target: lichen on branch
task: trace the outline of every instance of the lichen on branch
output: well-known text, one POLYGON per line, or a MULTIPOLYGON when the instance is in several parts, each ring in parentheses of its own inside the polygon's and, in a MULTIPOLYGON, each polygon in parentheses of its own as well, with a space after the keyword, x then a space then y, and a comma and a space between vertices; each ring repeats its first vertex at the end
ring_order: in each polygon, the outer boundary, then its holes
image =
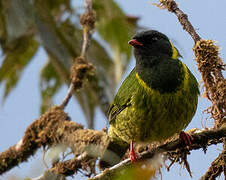
MULTIPOLYGON (((183 28, 185 30, 190 34, 193 39, 195 43, 193 50, 195 55, 195 60, 197 61, 197 65, 202 77, 204 84, 205 90, 204 97, 206 97, 212 102, 212 106, 207 109, 206 112, 210 113, 212 118, 215 120, 215 128, 220 128, 221 126, 225 126, 226 122, 226 117, 225 119, 226 111, 226 81, 222 73, 222 70, 225 70, 225 65, 222 60, 219 56, 219 48, 214 43, 214 41, 210 40, 203 40, 196 32, 190 21, 188 20, 188 16, 182 11, 179 8, 177 4, 174 0, 159 0, 160 4, 156 5, 163 9, 168 9, 168 11, 174 13, 177 17, 183 28)), ((224 154, 226 150, 226 139, 224 142, 224 149, 222 153, 224 154)), ((226 160, 223 165, 225 167, 226 165, 226 160)), ((226 173, 225 174, 226 177, 226 173)))
POLYGON ((205 90, 205 95, 208 99, 212 101, 212 105, 208 110, 211 114, 212 116, 215 120, 215 126, 219 128, 222 124, 226 123, 225 114, 226 116, 226 81, 223 76, 221 72, 225 67, 222 60, 219 56, 219 47, 213 43, 215 42, 211 40, 199 40, 201 41, 197 41, 193 49, 199 70, 202 76, 203 82, 204 80, 205 90))
POLYGON ((24 137, 15 145, 0 154, 0 175, 7 171, 25 161, 31 156, 41 147, 50 147, 58 144, 62 144, 71 149, 75 156, 84 152, 89 152, 91 145, 99 148, 104 147, 107 142, 107 134, 103 131, 96 131, 87 129, 83 129, 83 126, 72 121, 71 121, 69 116, 64 112, 62 107, 58 106, 54 106, 46 112, 38 119, 34 121, 31 125, 27 127, 24 137))

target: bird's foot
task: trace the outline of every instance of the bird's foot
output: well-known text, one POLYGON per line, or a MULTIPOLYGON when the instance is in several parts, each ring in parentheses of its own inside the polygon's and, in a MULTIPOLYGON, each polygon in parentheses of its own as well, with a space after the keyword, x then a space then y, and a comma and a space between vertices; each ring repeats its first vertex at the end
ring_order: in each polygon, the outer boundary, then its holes
POLYGON ((192 142, 194 139, 191 134, 190 136, 189 134, 184 132, 185 131, 181 131, 179 135, 180 139, 182 139, 184 143, 186 146, 190 146, 192 143, 192 142))
POLYGON ((137 160, 137 156, 134 150, 133 141, 131 141, 130 146, 130 151, 129 156, 132 163, 136 162, 137 160))

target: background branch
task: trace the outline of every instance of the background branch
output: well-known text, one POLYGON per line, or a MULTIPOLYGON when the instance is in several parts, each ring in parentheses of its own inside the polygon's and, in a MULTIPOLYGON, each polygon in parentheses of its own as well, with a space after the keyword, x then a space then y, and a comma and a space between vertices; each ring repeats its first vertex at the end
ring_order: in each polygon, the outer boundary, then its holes
MULTIPOLYGON (((87 129, 83 129, 83 126, 72 121, 71 121, 67 114, 63 111, 62 107, 55 106, 42 115, 39 119, 35 120, 31 125, 27 127, 24 137, 15 145, 0 154, 0 175, 6 172, 12 168, 25 161, 37 151, 40 147, 45 146, 51 147, 58 144, 62 144, 71 149, 76 157, 86 151, 88 152, 90 149, 92 144, 92 150, 94 150, 94 147, 98 147, 98 151, 105 147, 105 143, 107 143, 108 138, 104 131, 98 131, 87 129)), ((76 170, 74 168, 74 173, 76 170)), ((54 167, 58 167, 57 165, 54 167)))
POLYGON ((85 60, 85 56, 88 49, 89 43, 91 39, 92 34, 95 27, 96 16, 94 11, 92 9, 92 0, 85 0, 85 13, 81 15, 80 20, 80 22, 83 28, 83 40, 81 53, 80 57, 76 58, 74 61, 74 63, 71 68, 71 83, 68 91, 66 96, 62 102, 60 106, 65 107, 68 103, 72 96, 73 91, 76 90, 80 89, 82 86, 82 81, 86 78, 86 74, 93 69, 93 66, 85 60))

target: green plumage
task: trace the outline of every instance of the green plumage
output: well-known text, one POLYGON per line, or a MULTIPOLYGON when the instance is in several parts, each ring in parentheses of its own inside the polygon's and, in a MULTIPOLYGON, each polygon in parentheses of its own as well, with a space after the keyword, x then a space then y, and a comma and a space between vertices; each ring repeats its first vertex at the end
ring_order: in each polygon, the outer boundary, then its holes
POLYGON ((136 142, 137 141, 151 142, 165 139, 171 136, 185 128, 191 120, 196 110, 197 100, 197 96, 198 90, 196 81, 192 74, 189 71, 189 87, 185 89, 183 86, 183 80, 182 85, 176 92, 172 93, 161 94, 157 91, 153 90, 149 90, 142 86, 138 81, 136 77, 136 70, 134 69, 127 78, 126 78, 115 97, 114 101, 109 112, 110 122, 109 136, 115 139, 122 140, 128 143, 132 140, 136 142))
MULTIPOLYGON (((122 157, 128 147, 129 141, 142 142, 147 142, 160 141, 170 137, 184 129, 188 125, 195 113, 197 105, 199 91, 197 82, 195 78, 186 66, 178 59, 179 55, 177 51, 172 45, 166 36, 156 31, 145 31, 147 32, 138 33, 134 38, 136 44, 138 40, 143 45, 131 44, 135 47, 134 52, 136 59, 136 66, 124 81, 119 89, 109 110, 109 115, 110 127, 108 133, 112 140, 107 149, 112 151, 122 157)), ((101 166, 106 166, 106 163, 100 162, 101 166)), ((115 164, 119 161, 117 160, 111 164, 115 164)))

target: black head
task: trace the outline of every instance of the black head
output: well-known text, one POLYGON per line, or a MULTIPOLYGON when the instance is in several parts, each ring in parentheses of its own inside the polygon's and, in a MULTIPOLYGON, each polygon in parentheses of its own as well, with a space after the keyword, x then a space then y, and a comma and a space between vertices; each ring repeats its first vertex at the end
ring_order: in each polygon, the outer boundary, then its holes
POLYGON ((147 85, 153 89, 157 90, 162 93, 168 93, 175 92, 180 85, 184 76, 180 62, 180 61, 174 59, 178 58, 179 54, 176 48, 172 44, 168 38, 168 37, 161 33, 153 30, 148 30, 150 31, 146 31, 138 33, 128 43, 134 47, 134 54, 136 58, 136 73, 138 74, 139 78, 143 80, 147 85))
POLYGON ((173 52, 171 43, 170 42, 167 36, 157 31, 153 30, 147 30, 149 31, 145 31, 137 33, 129 42, 129 44, 133 46, 136 59, 140 57, 141 56, 147 57, 148 56, 160 56, 162 55, 172 57, 173 52))

